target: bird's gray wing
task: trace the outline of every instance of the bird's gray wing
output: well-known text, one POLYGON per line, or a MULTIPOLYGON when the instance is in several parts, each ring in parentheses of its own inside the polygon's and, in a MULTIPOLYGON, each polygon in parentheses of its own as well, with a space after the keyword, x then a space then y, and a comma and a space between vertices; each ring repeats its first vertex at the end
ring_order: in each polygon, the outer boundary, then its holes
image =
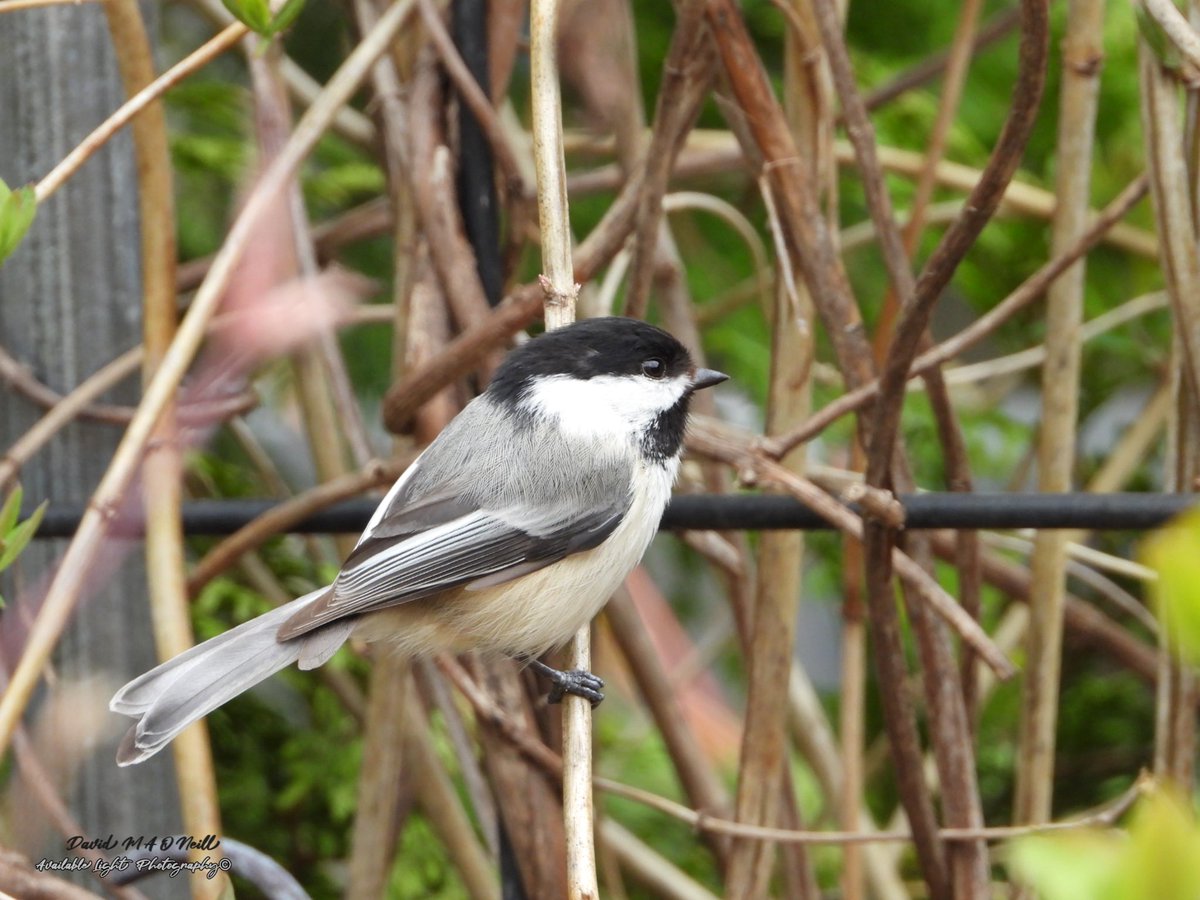
POLYGON ((629 504, 628 496, 582 514, 549 516, 532 529, 514 524, 514 520, 527 521, 521 510, 490 511, 478 509, 424 530, 392 537, 370 539, 361 543, 336 579, 332 590, 285 622, 276 636, 285 641, 334 621, 419 599, 460 585, 470 588, 492 586, 534 571, 572 554, 596 547, 616 528, 629 504))
POLYGON ((580 466, 550 479, 508 479, 519 488, 496 497, 478 487, 496 483, 470 465, 446 467, 431 448, 414 464, 424 470, 411 475, 384 501, 385 507, 345 563, 329 593, 282 624, 277 638, 286 640, 341 619, 416 600, 454 587, 483 588, 528 574, 565 557, 598 546, 617 527, 630 504, 629 477, 617 466, 580 466))

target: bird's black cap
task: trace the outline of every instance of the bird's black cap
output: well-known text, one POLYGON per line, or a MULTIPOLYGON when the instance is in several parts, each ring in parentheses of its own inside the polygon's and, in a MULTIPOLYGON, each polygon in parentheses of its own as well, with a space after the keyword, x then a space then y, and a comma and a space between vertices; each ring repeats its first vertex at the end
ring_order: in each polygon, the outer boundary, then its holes
POLYGON ((516 402, 535 378, 557 375, 586 379, 604 375, 636 375, 644 373, 643 366, 650 360, 660 360, 666 377, 674 377, 692 372, 693 363, 685 347, 669 333, 639 320, 621 317, 598 317, 583 320, 544 334, 513 350, 498 369, 489 388, 489 395, 502 402, 516 402))

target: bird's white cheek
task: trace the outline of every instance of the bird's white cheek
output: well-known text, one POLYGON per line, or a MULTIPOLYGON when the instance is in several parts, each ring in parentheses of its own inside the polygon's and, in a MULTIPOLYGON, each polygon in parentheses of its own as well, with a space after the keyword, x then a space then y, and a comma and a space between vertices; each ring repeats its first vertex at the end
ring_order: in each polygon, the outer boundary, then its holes
POLYGON ((561 376, 554 376, 538 380, 523 402, 531 410, 557 419, 563 432, 570 436, 600 440, 618 435, 638 434, 655 420, 659 415, 675 406, 688 390, 688 381, 682 378, 655 380, 624 376, 599 376, 585 380, 561 376))

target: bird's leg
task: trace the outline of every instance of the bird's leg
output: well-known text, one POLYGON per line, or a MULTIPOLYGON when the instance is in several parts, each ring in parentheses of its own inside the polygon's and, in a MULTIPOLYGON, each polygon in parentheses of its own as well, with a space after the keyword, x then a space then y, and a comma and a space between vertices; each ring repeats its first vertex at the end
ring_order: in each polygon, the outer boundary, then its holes
POLYGON ((585 670, 558 670, 536 659, 531 659, 527 661, 531 668, 553 684, 548 697, 550 703, 560 703, 564 695, 569 694, 581 697, 590 701, 594 708, 605 698, 601 690, 604 686, 604 680, 585 670))

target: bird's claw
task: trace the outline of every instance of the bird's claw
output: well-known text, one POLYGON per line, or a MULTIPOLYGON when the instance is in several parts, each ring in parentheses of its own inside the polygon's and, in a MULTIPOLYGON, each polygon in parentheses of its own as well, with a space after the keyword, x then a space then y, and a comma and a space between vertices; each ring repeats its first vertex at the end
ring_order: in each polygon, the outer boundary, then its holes
POLYGON ((589 700, 593 708, 603 701, 604 695, 601 690, 604 686, 604 681, 597 676, 585 670, 568 670, 564 671, 554 670, 557 677, 551 676, 552 686, 548 696, 548 702, 553 704, 561 702, 564 696, 569 694, 589 700))
POLYGON ((537 660, 532 660, 529 665, 552 683, 547 702, 554 704, 561 702, 564 696, 571 695, 585 698, 595 707, 605 698, 601 690, 605 683, 601 678, 585 670, 561 670, 555 669, 537 660))

